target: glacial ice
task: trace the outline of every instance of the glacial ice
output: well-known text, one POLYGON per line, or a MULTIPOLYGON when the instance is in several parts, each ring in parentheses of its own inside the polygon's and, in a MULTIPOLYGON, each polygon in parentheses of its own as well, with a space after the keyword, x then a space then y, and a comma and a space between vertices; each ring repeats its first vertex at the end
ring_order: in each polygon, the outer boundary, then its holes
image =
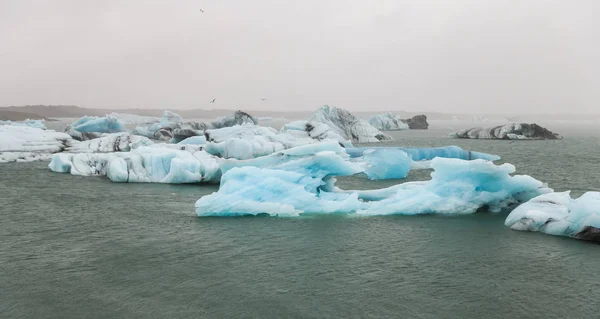
POLYGON ((70 146, 65 149, 64 152, 75 153, 98 153, 121 152, 126 152, 139 147, 151 145, 154 143, 148 139, 149 138, 128 133, 115 133, 111 134, 104 134, 100 137, 84 141, 73 141, 70 146))
POLYGON ((515 230, 528 231, 537 231, 552 235, 565 236, 600 243, 600 192, 587 192, 575 200, 571 197, 568 191, 540 195, 519 206, 509 214, 505 221, 505 226, 515 230))
POLYGON ((285 124, 281 129, 280 132, 287 133, 299 138, 306 138, 308 137, 317 141, 330 140, 335 140, 346 147, 353 147, 350 141, 343 137, 326 124, 315 122, 300 120, 285 124))
POLYGON ((85 133, 111 133, 124 132, 125 130, 124 124, 114 117, 108 115, 104 117, 89 116, 85 116, 74 122, 69 126, 78 132, 85 133))
POLYGON ((369 123, 374 127, 379 130, 386 131, 405 130, 409 128, 408 124, 404 123, 400 118, 392 113, 384 113, 386 114, 381 114, 373 116, 369 119, 369 123))
POLYGON ((393 138, 383 133, 364 120, 360 119, 348 111, 340 108, 332 107, 325 105, 315 111, 309 119, 308 121, 321 123, 327 125, 346 140, 350 140, 352 142, 360 143, 377 142, 389 140, 393 140, 393 138))
POLYGON ((18 162, 40 160, 44 160, 48 158, 50 154, 60 152, 67 148, 71 142, 71 137, 67 134, 28 126, 2 125, 0 128, 0 163, 17 161, 18 162))
POLYGON ((424 148, 415 148, 393 147, 362 147, 348 148, 347 153, 352 157, 359 157, 363 156, 364 152, 372 150, 380 150, 384 152, 388 150, 400 150, 409 154, 414 161, 418 161, 431 160, 436 157, 447 158, 454 158, 468 160, 481 159, 491 161, 495 161, 500 159, 500 156, 495 155, 472 151, 463 150, 463 149, 457 146, 444 146, 446 147, 424 148))
POLYGON ((191 152, 160 147, 143 146, 127 152, 101 153, 63 153, 55 154, 48 166, 52 171, 84 176, 107 176, 112 182, 183 183, 217 182, 220 177, 220 172, 218 159, 202 151, 191 152))
POLYGON ((173 112, 167 111, 165 110, 162 117, 159 122, 154 123, 150 126, 140 126, 136 127, 132 133, 136 135, 144 136, 151 139, 161 140, 166 141, 170 140, 173 136, 173 130, 180 127, 183 122, 181 116, 173 112))
POLYGON ((5 121, 1 121, 0 119, 0 125, 25 126, 28 127, 32 127, 42 129, 46 129, 45 125, 44 120, 37 120, 27 119, 24 121, 9 121, 11 120, 5 121))
POLYGON ((362 160, 367 164, 367 168, 365 169, 365 173, 369 179, 375 180, 394 179, 405 178, 412 167, 412 160, 409 154, 404 151, 397 148, 386 149, 380 148, 378 149, 374 149, 368 150, 363 153, 362 160))
POLYGON ((196 203, 196 213, 200 216, 231 216, 265 214, 273 216, 297 216, 301 214, 336 213, 355 213, 361 215, 376 215, 399 214, 410 215, 435 213, 442 214, 471 214, 484 207, 493 212, 499 211, 512 205, 551 191, 542 183, 529 176, 522 175, 510 176, 516 169, 508 163, 498 166, 489 161, 479 160, 467 161, 456 159, 434 158, 431 162, 431 166, 434 170, 431 181, 405 183, 379 190, 364 191, 340 190, 334 186, 334 176, 345 176, 357 174, 365 169, 363 165, 349 161, 335 152, 325 151, 308 157, 304 157, 267 168, 249 167, 236 167, 225 172, 222 177, 219 191, 199 199, 196 203))
POLYGON ((227 127, 231 127, 237 125, 243 125, 247 124, 254 125, 258 125, 258 120, 249 114, 240 110, 235 111, 233 115, 221 117, 217 118, 215 121, 211 122, 211 128, 217 129, 227 127))
MULTIPOLYGON (((247 125, 236 126, 204 131, 207 141, 203 149, 211 154, 224 158, 249 159, 267 155, 280 151, 302 145, 318 143, 323 141, 327 141, 329 137, 336 138, 335 141, 341 144, 339 135, 331 134, 315 134, 311 135, 312 130, 298 130, 288 127, 278 131, 272 128, 245 124, 247 125)), ((347 141, 346 144, 351 145, 347 141)))
POLYGON ((480 139, 528 140, 535 139, 533 140, 550 139, 562 139, 562 136, 536 124, 520 123, 513 123, 487 128, 483 128, 479 127, 475 128, 467 129, 453 133, 451 136, 457 138, 480 139))
POLYGON ((177 144, 182 145, 204 145, 206 142, 206 137, 203 135, 199 135, 201 136, 192 136, 185 139, 177 143, 177 144))

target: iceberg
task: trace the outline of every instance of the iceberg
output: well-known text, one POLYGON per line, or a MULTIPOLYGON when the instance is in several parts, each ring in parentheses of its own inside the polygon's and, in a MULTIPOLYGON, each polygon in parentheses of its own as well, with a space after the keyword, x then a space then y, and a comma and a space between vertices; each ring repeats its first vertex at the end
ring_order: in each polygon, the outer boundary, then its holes
POLYGON ((5 121, 1 121, 0 119, 0 125, 24 126, 28 127, 32 127, 42 129, 44 129, 45 131, 46 127, 44 121, 45 120, 35 120, 27 119, 24 121, 9 121, 11 120, 5 121))
POLYGON ((195 205, 198 216, 233 216, 267 214, 273 216, 298 216, 302 214, 322 214, 341 213, 361 215, 378 215, 399 214, 406 215, 429 214, 471 214, 483 208, 496 212, 550 191, 543 183, 525 175, 509 175, 515 172, 514 166, 507 164, 499 165, 483 160, 466 161, 457 159, 435 158, 431 161, 431 166, 434 170, 431 180, 426 182, 409 182, 378 190, 361 191, 341 190, 334 186, 335 176, 348 176, 364 172, 364 165, 350 161, 344 155, 331 151, 325 151, 264 168, 248 166, 231 168, 223 173, 219 190, 213 194, 200 198, 195 205))
POLYGON ((320 123, 327 125, 346 140, 350 140, 352 142, 360 143, 377 142, 393 140, 393 138, 383 133, 364 120, 360 119, 346 110, 325 105, 314 112, 308 121, 320 123))
MULTIPOLYGON (((457 146, 444 146, 446 147, 426 148, 415 148, 393 147, 361 147, 347 148, 347 153, 352 157, 359 157, 363 156, 365 152, 373 150, 379 150, 383 152, 390 150, 400 150, 408 153, 413 161, 420 161, 431 160, 436 157, 447 158, 453 158, 467 160, 481 159, 491 161, 496 161, 500 159, 500 156, 484 153, 464 150, 457 146)), ((390 156, 394 156, 391 153, 390 156)))
POLYGON ((191 152, 160 147, 152 147, 145 146, 126 152, 102 153, 60 153, 54 155, 48 167, 54 172, 69 173, 73 175, 88 176, 106 176, 113 182, 175 183, 179 184, 184 183, 218 182, 220 178, 220 172, 218 159, 202 151, 191 152))
POLYGON ((230 127, 238 125, 243 125, 247 124, 254 125, 258 125, 258 120, 249 114, 240 110, 234 112, 234 114, 229 116, 220 117, 211 123, 211 128, 217 129, 226 127, 230 127))
POLYGON ((173 130, 178 128, 182 125, 183 121, 180 115, 173 112, 167 111, 165 110, 162 117, 159 122, 155 123, 150 126, 140 126, 136 127, 132 133, 136 135, 140 135, 152 139, 167 141, 171 140, 173 137, 173 130))
POLYGON ((123 123, 113 116, 108 115, 105 117, 85 116, 74 122, 69 126, 74 130, 83 133, 109 133, 124 132, 125 128, 123 123))
POLYGON ((362 160, 367 164, 367 168, 365 169, 365 173, 369 179, 373 180, 396 179, 405 178, 412 167, 412 160, 410 156, 407 152, 396 148, 390 149, 374 149, 368 150, 363 153, 362 160))
POLYGON ((13 161, 22 162, 48 159, 54 153, 60 152, 67 148, 73 140, 68 134, 27 126, 3 125, 0 128, 0 163, 13 162, 13 161))
POLYGON ((562 136, 536 124, 520 123, 514 123, 510 124, 502 125, 489 128, 482 128, 480 127, 467 129, 450 134, 452 137, 468 139, 491 139, 514 140, 541 140, 550 139, 548 140, 562 139, 562 136))
MULTIPOLYGON (((245 124, 245 125, 229 127, 212 130, 206 130, 204 134, 207 142, 204 146, 204 150, 209 153, 224 158, 249 159, 267 155, 287 149, 303 145, 319 143, 325 141, 335 140, 338 144, 345 145, 352 145, 337 134, 321 134, 313 129, 311 130, 302 129, 295 130, 296 125, 284 127, 280 132, 272 128, 245 124)), ((318 128, 323 129, 323 125, 318 128)))
POLYGON ((392 113, 384 113, 386 114, 381 114, 373 116, 369 119, 369 123, 378 130, 387 131, 404 130, 409 129, 409 126, 401 119, 392 113))
POLYGON ((593 242, 600 243, 600 192, 587 192, 576 199, 571 198, 570 192, 561 192, 544 194, 534 198, 518 207, 509 214, 505 221, 505 226, 515 230, 526 231, 536 231, 552 235, 565 236, 593 242))
POLYGON ((127 152, 133 149, 154 144, 148 138, 128 133, 114 133, 112 134, 104 134, 100 137, 94 139, 83 141, 73 141, 70 146, 65 149, 64 152, 75 153, 98 153, 121 152, 127 152))
POLYGON ((281 129, 280 132, 289 134, 295 136, 299 138, 309 138, 313 139, 317 141, 330 140, 336 140, 342 145, 346 147, 352 147, 351 142, 343 137, 327 125, 322 123, 306 121, 301 120, 285 124, 281 129))

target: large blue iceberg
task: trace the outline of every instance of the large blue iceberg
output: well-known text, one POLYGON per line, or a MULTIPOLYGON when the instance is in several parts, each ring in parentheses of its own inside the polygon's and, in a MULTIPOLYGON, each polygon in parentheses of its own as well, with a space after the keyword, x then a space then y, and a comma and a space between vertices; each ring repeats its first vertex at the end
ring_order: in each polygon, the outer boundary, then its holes
POLYGON ((379 190, 363 191, 343 191, 334 186, 335 176, 348 176, 363 172, 365 166, 348 160, 344 155, 331 151, 324 151, 309 156, 291 160, 279 165, 273 165, 268 168, 248 167, 234 167, 223 174, 219 191, 199 199, 196 203, 196 211, 199 216, 230 216, 266 214, 273 216, 295 216, 306 214, 352 213, 360 215, 378 215, 397 214, 410 215, 435 213, 440 214, 471 214, 482 208, 495 212, 551 191, 541 182, 529 176, 511 176, 515 171, 514 165, 506 164, 498 166, 489 161, 481 160, 466 161, 457 159, 434 158, 430 164, 434 170, 431 181, 405 183, 379 190))
POLYGON ((124 124, 116 118, 111 116, 101 117, 89 116, 85 116, 71 124, 71 128, 79 132, 86 133, 111 133, 124 132, 125 130, 124 124))
POLYGON ((545 194, 532 199, 518 207, 509 214, 505 221, 505 225, 515 230, 528 231, 537 231, 552 235, 565 236, 600 243, 600 192, 588 192, 576 199, 571 198, 570 192, 558 192, 545 194))

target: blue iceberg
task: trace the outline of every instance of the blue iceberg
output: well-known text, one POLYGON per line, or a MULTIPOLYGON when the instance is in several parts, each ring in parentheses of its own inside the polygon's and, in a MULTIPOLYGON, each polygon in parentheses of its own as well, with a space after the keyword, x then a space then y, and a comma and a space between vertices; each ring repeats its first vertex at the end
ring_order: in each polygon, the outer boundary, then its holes
POLYGON ((496 212, 550 191, 543 183, 529 176, 521 175, 511 176, 515 171, 514 166, 507 164, 499 165, 483 160, 466 161, 457 159, 436 158, 432 160, 431 166, 434 170, 431 181, 405 183, 379 190, 362 191, 342 190, 334 186, 335 176, 347 176, 365 172, 364 164, 350 161, 341 154, 331 151, 323 151, 307 157, 303 157, 265 168, 253 167, 236 167, 225 172, 222 177, 219 191, 199 199, 196 203, 196 213, 200 216, 232 216, 266 214, 273 216, 298 216, 302 214, 314 214, 349 213, 360 215, 378 215, 399 214, 406 215, 429 214, 471 214, 483 208, 496 212))
POLYGON ((453 158, 467 160, 481 159, 491 161, 495 161, 500 159, 500 156, 478 152, 465 150, 457 146, 444 146, 446 147, 424 148, 415 148, 393 147, 364 147, 348 148, 347 153, 352 157, 362 157, 366 151, 375 150, 388 150, 397 149, 408 153, 414 161, 418 161, 431 160, 436 157, 447 158, 453 158))
POLYGON ((509 214, 505 221, 505 226, 515 230, 526 231, 536 231, 552 235, 565 236, 600 243, 600 192, 587 192, 576 199, 571 198, 570 192, 565 192, 549 193, 534 198, 518 207, 509 214))
POLYGON ((111 133, 124 132, 125 130, 124 124, 116 118, 112 116, 101 117, 89 116, 84 116, 70 125, 73 129, 79 132, 84 133, 111 133))

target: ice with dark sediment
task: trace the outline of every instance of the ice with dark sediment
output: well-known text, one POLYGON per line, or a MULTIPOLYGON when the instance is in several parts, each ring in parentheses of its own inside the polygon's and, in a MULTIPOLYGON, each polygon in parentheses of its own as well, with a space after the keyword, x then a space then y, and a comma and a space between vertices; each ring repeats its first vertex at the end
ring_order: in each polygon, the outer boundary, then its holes
POLYGON ((385 131, 389 131, 404 130, 409 129, 409 126, 400 118, 392 113, 385 113, 383 114, 375 115, 369 118, 369 123, 374 127, 379 130, 385 131))
POLYGON ((320 123, 327 125, 346 140, 357 143, 362 143, 377 142, 393 140, 393 138, 378 130, 366 121, 359 118, 345 109, 338 108, 325 105, 315 111, 309 119, 308 121, 320 123))
POLYGON ((570 192, 561 192, 544 194, 534 198, 518 207, 509 214, 505 221, 505 225, 515 230, 526 231, 537 231, 551 235, 564 236, 600 243, 600 192, 590 191, 575 199, 570 196, 570 192))
POLYGON ((46 130, 29 126, 7 125, 0 125, 0 163, 13 162, 26 162, 40 160, 46 160, 50 158, 52 154, 64 151, 72 143, 72 138, 67 134, 50 130, 46 130))
POLYGON ((513 123, 487 128, 482 128, 480 127, 467 129, 450 134, 452 137, 468 139, 490 139, 513 140, 551 140, 562 139, 562 136, 536 124, 520 123, 513 123))

